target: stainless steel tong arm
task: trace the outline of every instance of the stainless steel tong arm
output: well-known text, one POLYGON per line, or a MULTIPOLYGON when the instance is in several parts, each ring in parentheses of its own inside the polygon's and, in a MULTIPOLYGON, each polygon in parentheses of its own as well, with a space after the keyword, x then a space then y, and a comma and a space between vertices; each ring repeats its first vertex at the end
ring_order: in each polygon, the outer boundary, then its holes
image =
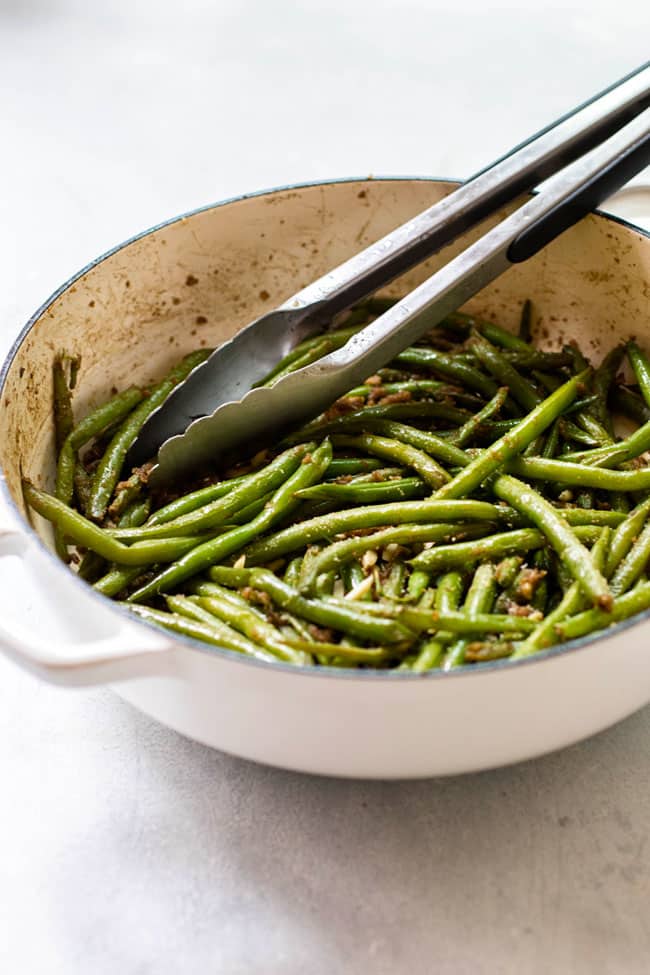
POLYGON ((542 191, 457 256, 389 310, 350 339, 344 347, 307 366, 286 375, 271 386, 251 390, 238 402, 225 403, 214 414, 194 421, 184 435, 171 438, 161 448, 154 476, 164 480, 213 459, 242 441, 255 441, 261 436, 315 416, 336 399, 387 362, 514 263, 528 258, 650 162, 650 108, 620 131, 549 180, 542 191))

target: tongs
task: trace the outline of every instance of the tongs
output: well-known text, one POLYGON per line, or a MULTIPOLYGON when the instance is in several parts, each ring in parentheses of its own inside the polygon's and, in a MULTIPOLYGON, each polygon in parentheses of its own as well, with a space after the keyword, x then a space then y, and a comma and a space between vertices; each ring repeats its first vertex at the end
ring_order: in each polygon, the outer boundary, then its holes
POLYGON ((243 443, 257 443, 292 425, 315 417, 339 397, 379 369, 513 264, 527 260, 650 163, 650 62, 523 143, 459 187, 456 191, 294 295, 278 308, 252 322, 195 369, 148 420, 127 456, 127 464, 141 463, 158 453, 150 481, 157 485, 211 464, 243 443), (343 347, 269 385, 253 388, 293 347, 325 326, 333 317, 425 259, 507 203, 542 183, 538 192, 379 317, 349 339, 343 347))

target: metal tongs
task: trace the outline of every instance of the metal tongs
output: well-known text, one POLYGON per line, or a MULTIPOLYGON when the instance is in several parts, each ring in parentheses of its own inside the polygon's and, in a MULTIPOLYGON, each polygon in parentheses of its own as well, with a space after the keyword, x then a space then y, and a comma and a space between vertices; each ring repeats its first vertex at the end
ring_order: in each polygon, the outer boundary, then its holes
POLYGON ((293 424, 313 418, 343 394, 376 371, 513 264, 527 260, 650 163, 650 67, 648 63, 525 142, 462 185, 450 195, 291 297, 284 304, 248 325, 189 374, 145 424, 126 461, 130 464, 141 463, 158 453, 151 483, 162 483, 207 465, 244 442, 257 442, 293 424), (252 388, 296 345, 331 321, 338 314, 428 257, 505 204, 545 181, 539 192, 337 350, 267 386, 252 388))

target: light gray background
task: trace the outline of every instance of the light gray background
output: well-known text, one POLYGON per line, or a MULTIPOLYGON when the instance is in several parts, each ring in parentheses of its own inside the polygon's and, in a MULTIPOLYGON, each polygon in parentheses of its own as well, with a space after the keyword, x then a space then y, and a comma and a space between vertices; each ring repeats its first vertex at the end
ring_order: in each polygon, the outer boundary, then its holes
MULTIPOLYGON (((547 975, 642 975, 650 970, 650 853, 647 842, 649 709, 587 743, 518 767, 450 780, 385 784, 323 780, 257 767, 208 750, 150 722, 107 691, 66 691, 45 687, 0 659, 0 970, 21 975, 175 975, 179 973, 309 973, 313 975, 547 975)), ((70 273, 116 242, 170 215, 232 194, 291 181, 373 173, 468 175, 509 146, 646 58, 650 8, 641 2, 510 4, 381 0, 314 2, 123 2, 0 0, 0 352, 4 352, 29 313, 70 273)))

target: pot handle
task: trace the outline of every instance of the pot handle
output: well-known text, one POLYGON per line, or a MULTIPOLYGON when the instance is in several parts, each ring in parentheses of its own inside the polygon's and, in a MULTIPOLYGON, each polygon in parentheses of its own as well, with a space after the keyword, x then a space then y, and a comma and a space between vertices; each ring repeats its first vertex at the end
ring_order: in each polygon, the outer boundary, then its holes
POLYGON ((0 500, 0 642, 0 646, 15 662, 52 683, 78 686, 107 683, 142 676, 171 672, 174 656, 171 639, 149 627, 130 619, 70 572, 57 565, 55 558, 34 535, 25 531, 7 505, 0 500))

